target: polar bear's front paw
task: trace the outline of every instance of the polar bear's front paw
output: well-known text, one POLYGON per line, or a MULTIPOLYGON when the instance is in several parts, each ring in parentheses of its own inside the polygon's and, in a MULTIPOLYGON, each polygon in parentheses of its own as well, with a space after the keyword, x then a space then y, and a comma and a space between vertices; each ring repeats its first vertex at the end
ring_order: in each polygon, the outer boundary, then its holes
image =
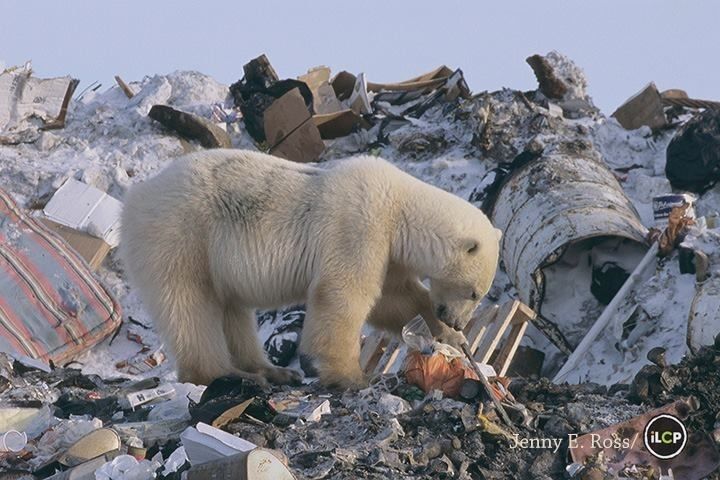
POLYGON ((286 384, 291 385, 301 385, 303 377, 298 371, 288 368, 272 366, 265 369, 264 373, 270 382, 277 385, 282 385, 286 384))

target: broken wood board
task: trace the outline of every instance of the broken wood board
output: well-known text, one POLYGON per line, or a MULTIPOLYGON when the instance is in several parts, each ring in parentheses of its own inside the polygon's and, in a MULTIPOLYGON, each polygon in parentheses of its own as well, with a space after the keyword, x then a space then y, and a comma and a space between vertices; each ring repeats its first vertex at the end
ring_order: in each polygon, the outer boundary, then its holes
POLYGON ((479 319, 475 322, 483 322, 486 326, 477 349, 473 353, 476 360, 481 363, 486 364, 490 363, 493 356, 497 350, 492 364, 499 376, 504 376, 508 369, 528 325, 536 316, 534 311, 518 300, 511 300, 503 305, 491 319, 479 319), (505 336, 509 327, 509 334, 505 336))
POLYGON ((453 70, 443 65, 432 71, 404 81, 393 83, 387 83, 367 82, 368 91, 376 92, 383 91, 406 91, 419 90, 427 92, 444 84, 447 79, 453 74, 453 70))
POLYGON ((119 75, 117 75, 113 78, 115 78, 116 82, 125 95, 129 98, 132 98, 135 94, 131 88, 124 81, 119 75))
MULTIPOLYGON (((478 362, 488 364, 492 358, 492 365, 499 376, 506 375, 529 322, 535 318, 535 312, 518 300, 511 300, 501 307, 491 304, 480 307, 465 327, 463 331, 467 339, 470 351, 478 362)), ((360 359, 360 367, 368 375, 395 373, 401 368, 407 354, 407 346, 390 334, 379 330, 375 330, 363 340, 360 359)))

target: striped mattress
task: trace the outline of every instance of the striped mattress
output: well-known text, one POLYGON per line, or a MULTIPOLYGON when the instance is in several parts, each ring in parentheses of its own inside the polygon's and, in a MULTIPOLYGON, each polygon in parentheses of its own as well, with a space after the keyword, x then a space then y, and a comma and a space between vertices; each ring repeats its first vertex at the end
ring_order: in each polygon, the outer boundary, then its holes
POLYGON ((120 306, 92 274, 84 260, 65 242, 41 223, 28 216, 17 206, 9 195, 0 189, 0 351, 23 355, 49 363, 63 364, 101 341, 118 328, 122 321, 120 306))

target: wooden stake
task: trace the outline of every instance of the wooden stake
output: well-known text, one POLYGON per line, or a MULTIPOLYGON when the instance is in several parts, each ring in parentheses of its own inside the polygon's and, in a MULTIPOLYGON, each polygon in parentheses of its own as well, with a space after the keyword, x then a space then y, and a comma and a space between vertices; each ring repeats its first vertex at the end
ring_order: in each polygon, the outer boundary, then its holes
POLYGON ((487 393, 492 400, 501 418, 508 426, 512 426, 512 423, 504 408, 500 402, 496 397, 488 380, 478 366, 471 353, 467 341, 461 345, 463 352, 467 358, 476 374, 482 383, 487 393))
POLYGON ((121 89, 125 94, 128 98, 132 98, 135 94, 132 90, 122 79, 118 74, 114 78, 121 89))

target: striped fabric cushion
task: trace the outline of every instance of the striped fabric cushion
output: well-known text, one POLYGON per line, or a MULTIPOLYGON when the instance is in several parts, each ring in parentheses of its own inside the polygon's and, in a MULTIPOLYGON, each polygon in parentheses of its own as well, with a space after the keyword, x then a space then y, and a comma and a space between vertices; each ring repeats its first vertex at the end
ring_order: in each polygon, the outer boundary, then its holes
POLYGON ((47 362, 51 360, 58 365, 65 363, 102 340, 117 329, 121 322, 121 311, 119 305, 104 287, 95 279, 82 258, 58 236, 20 210, 9 195, 0 189, 0 351, 20 354, 47 362))

